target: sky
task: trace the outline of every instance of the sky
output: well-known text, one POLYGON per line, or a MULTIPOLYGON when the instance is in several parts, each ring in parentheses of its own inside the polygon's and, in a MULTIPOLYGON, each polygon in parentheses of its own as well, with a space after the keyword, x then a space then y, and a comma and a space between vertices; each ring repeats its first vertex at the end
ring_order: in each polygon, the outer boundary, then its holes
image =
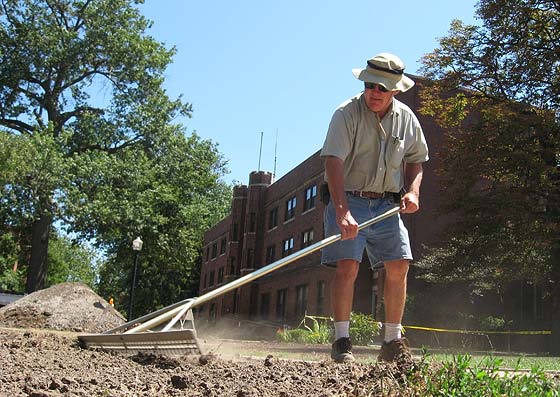
POLYGON ((241 0, 192 1, 182 0, 146 0, 139 10, 154 23, 148 33, 168 48, 176 47, 177 53, 165 74, 165 88, 171 98, 181 97, 193 107, 192 117, 176 120, 185 125, 188 134, 195 132, 203 138, 215 142, 228 164, 229 173, 222 178, 226 183, 247 184, 250 171, 274 171, 276 181, 321 148, 333 111, 339 104, 362 90, 363 84, 352 75, 351 68, 363 68, 368 58, 382 52, 393 52, 404 61, 407 73, 419 76, 420 58, 438 47, 438 38, 447 36, 452 19, 474 24, 476 0, 427 0, 423 1, 403 0, 380 1, 372 0, 355 0, 351 2, 328 0, 271 1, 241 0))

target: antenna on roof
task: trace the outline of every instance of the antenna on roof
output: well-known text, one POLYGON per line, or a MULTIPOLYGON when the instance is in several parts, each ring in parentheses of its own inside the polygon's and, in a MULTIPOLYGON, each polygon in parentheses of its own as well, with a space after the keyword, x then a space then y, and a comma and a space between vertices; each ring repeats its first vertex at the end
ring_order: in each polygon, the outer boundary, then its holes
POLYGON ((261 158, 262 152, 263 134, 265 134, 261 131, 260 149, 259 152, 258 170, 260 173, 261 167, 261 158))
POLYGON ((277 154, 277 149, 278 133, 278 129, 277 127, 276 132, 275 146, 274 153, 274 163, 273 176, 273 180, 274 180, 276 173, 277 154))

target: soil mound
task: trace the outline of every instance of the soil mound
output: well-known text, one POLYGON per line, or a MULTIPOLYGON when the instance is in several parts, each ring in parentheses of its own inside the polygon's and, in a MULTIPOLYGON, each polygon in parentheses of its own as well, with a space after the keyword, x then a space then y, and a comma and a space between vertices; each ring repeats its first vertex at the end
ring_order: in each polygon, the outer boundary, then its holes
POLYGON ((49 288, 32 293, 0 309, 0 326, 22 328, 45 328, 57 330, 96 333, 102 332, 125 323, 124 317, 107 302, 83 283, 69 282, 55 285, 49 288))

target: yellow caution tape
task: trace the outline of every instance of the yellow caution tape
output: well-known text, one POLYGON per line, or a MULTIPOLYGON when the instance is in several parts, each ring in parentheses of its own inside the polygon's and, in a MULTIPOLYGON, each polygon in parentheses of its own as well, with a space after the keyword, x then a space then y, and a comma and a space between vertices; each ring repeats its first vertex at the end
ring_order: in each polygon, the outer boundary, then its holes
POLYGON ((549 331, 492 331, 470 330, 445 329, 439 328, 435 328, 416 326, 403 326, 403 328, 407 329, 412 329, 428 331, 443 332, 452 333, 475 334, 483 335, 486 334, 501 334, 524 335, 549 335, 553 332, 549 331))
MULTIPOLYGON (((402 327, 405 329, 414 329, 419 330, 439 332, 454 333, 470 334, 483 335, 491 334, 516 335, 550 335, 553 333, 547 330, 529 331, 493 331, 471 330, 446 329, 440 328, 436 328, 417 326, 411 326, 407 325, 402 327)), ((332 317, 312 316, 307 315, 304 317, 314 319, 323 320, 334 321, 332 317)))

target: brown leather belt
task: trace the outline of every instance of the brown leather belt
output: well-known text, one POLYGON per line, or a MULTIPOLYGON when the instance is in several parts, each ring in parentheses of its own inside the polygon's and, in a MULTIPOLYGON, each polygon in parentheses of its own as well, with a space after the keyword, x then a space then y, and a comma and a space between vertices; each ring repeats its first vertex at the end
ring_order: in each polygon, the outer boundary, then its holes
POLYGON ((361 191, 348 191, 346 192, 354 196, 364 198, 375 199, 387 197, 393 194, 394 193, 389 192, 379 193, 375 192, 361 191))

